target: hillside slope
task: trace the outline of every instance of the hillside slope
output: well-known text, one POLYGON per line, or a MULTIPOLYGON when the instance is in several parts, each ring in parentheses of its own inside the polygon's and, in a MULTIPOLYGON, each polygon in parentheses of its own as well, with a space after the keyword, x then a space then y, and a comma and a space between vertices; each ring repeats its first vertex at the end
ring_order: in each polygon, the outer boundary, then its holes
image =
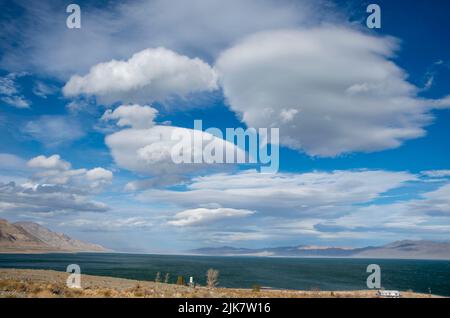
POLYGON ((0 251, 13 251, 18 249, 25 250, 44 250, 48 248, 46 244, 26 231, 22 228, 14 225, 3 219, 0 219, 0 251))
POLYGON ((71 238, 64 234, 54 232, 36 223, 26 222, 11 223, 4 219, 0 219, 0 252, 14 253, 53 252, 104 252, 108 250, 99 245, 84 242, 71 238))

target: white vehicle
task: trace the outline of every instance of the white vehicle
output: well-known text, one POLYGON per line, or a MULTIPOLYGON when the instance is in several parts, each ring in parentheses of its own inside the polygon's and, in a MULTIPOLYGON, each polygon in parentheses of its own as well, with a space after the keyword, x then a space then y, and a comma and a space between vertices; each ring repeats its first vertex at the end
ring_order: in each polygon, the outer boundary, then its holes
POLYGON ((398 298, 400 297, 400 293, 399 291, 389 290, 380 290, 377 292, 377 296, 389 298, 398 298))

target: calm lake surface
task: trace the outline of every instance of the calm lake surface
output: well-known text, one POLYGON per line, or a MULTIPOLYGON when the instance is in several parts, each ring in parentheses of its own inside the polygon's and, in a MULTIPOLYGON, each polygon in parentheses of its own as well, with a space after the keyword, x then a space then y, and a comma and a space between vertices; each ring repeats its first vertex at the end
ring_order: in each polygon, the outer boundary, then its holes
POLYGON ((382 286, 387 289, 405 290, 428 293, 430 289, 433 294, 450 296, 450 261, 404 260, 363 259, 275 258, 239 257, 187 256, 163 255, 112 254, 100 254, 81 253, 77 254, 47 254, 35 255, 13 254, 0 254, 0 268, 45 269, 65 271, 68 264, 76 264, 80 265, 82 273, 96 275, 117 277, 144 280, 154 280, 157 272, 161 272, 162 277, 169 272, 171 282, 175 282, 178 275, 183 275, 187 280, 190 275, 200 284, 204 284, 206 271, 210 268, 214 268, 220 271, 219 285, 225 287, 235 287, 250 288, 255 284, 274 288, 308 290, 312 289, 329 290, 348 290, 367 289, 366 284, 367 275, 366 269, 369 264, 378 264, 381 268, 381 274, 382 286))

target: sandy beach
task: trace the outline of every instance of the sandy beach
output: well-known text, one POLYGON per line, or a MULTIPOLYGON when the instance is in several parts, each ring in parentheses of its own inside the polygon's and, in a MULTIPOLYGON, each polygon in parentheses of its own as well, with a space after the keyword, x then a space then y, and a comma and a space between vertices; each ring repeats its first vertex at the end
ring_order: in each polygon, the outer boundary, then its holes
MULTIPOLYGON (((79 297, 94 298, 115 297, 138 298, 142 297, 153 298, 378 298, 376 291, 371 290, 349 291, 324 291, 264 290, 221 288, 210 288, 199 286, 194 288, 178 285, 100 276, 82 275, 81 280, 81 289, 74 289, 66 287, 66 283, 69 273, 46 270, 0 269, 0 298, 25 298, 29 297, 48 298, 68 298, 79 297)), ((439 296, 411 292, 401 292, 401 298, 434 298, 439 296)))

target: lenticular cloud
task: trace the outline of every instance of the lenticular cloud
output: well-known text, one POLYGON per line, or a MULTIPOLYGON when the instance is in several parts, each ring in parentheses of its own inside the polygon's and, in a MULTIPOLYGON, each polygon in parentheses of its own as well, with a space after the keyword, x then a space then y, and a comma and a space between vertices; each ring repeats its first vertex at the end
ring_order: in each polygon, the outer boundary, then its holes
POLYGON ((344 153, 377 151, 399 147, 405 141, 426 135, 424 128, 433 119, 429 112, 432 107, 449 107, 449 99, 435 100, 425 100, 418 97, 418 88, 408 82, 406 73, 391 60, 398 47, 397 41, 393 38, 372 36, 359 31, 343 27, 324 26, 310 29, 274 31, 259 33, 246 38, 221 54, 216 64, 223 90, 231 109, 240 114, 247 125, 253 127, 280 127, 280 138, 283 145, 316 156, 334 156, 344 153))

